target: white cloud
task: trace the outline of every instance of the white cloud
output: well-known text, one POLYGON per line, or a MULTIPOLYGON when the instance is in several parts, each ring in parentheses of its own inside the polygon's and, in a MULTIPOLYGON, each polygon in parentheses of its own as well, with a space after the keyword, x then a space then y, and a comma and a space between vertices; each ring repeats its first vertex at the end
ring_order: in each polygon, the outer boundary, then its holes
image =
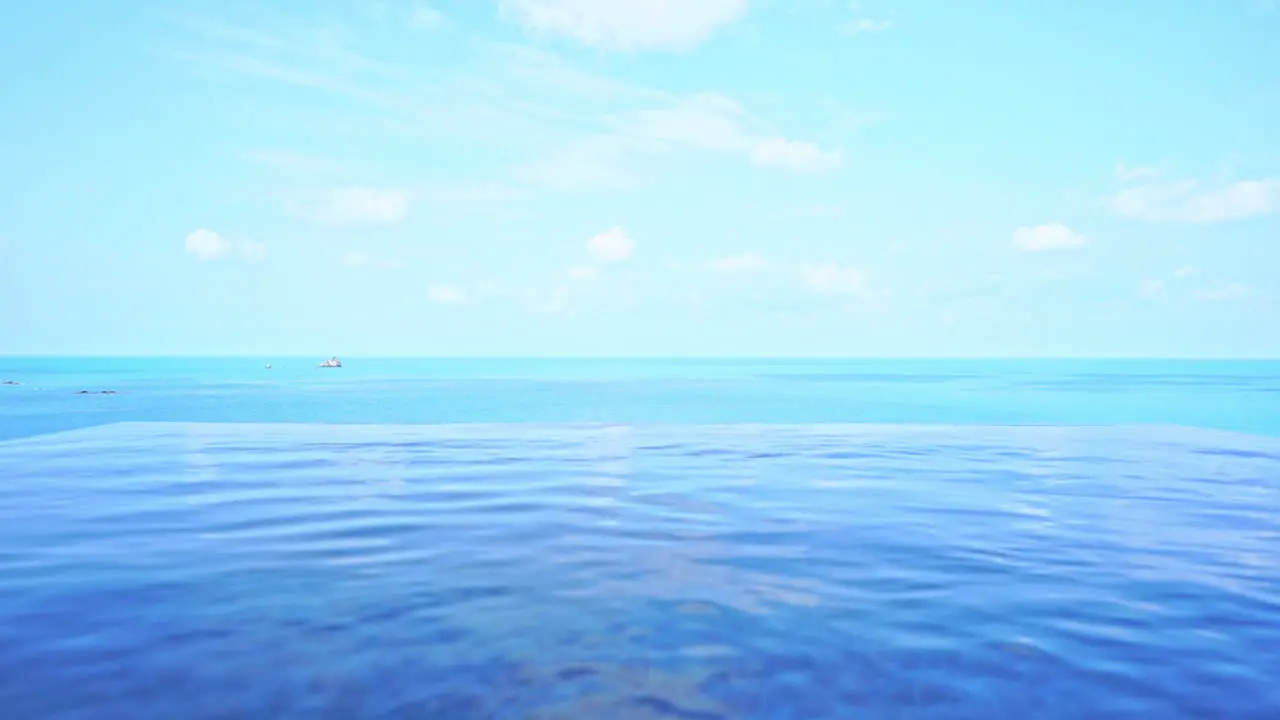
POLYGON ((714 259, 708 263, 708 268, 717 272, 748 272, 762 269, 766 263, 760 255, 753 253, 745 253, 714 259))
POLYGON ((402 220, 408 215, 409 203, 405 193, 398 190, 353 186, 332 189, 306 199, 287 203, 286 208, 294 214, 323 225, 345 226, 349 225, 394 223, 402 220))
POLYGON ((636 181, 627 171, 627 166, 642 157, 665 156, 685 158, 689 150, 741 156, 762 167, 802 172, 814 172, 833 169, 843 164, 840 150, 825 150, 814 143, 777 136, 733 100, 717 94, 704 93, 669 101, 665 105, 610 118, 607 123, 608 131, 585 137, 548 159, 525 168, 526 174, 535 181, 567 187, 620 187, 632 184, 636 181))
POLYGON ((528 30, 571 38, 593 47, 626 52, 649 50, 689 50, 707 40, 713 33, 745 16, 749 7, 749 0, 571 0, 500 0, 503 17, 516 21, 528 30))
POLYGON ((853 34, 884 31, 893 27, 893 22, 888 20, 879 20, 868 18, 859 18, 849 23, 846 27, 847 31, 853 34))
MULTIPOLYGON (((1280 178, 1238 181, 1207 188, 1194 180, 1164 181, 1154 180, 1122 189, 1107 201, 1114 213, 1124 217, 1146 221, 1204 223, 1234 220, 1267 215, 1280 210, 1280 178)), ((1140 177, 1151 177, 1150 172, 1140 177)))
POLYGON ((743 127, 748 115, 739 104, 724 96, 711 93, 700 93, 679 100, 665 107, 640 111, 622 125, 623 133, 640 140, 671 146, 682 146, 703 150, 733 152, 746 150, 753 144, 753 140, 743 127))
POLYGON ((353 251, 344 256, 342 260, 343 264, 354 267, 367 267, 388 270, 396 270, 402 268, 403 264, 400 260, 392 258, 386 258, 373 256, 361 251, 353 251))
POLYGON ((624 261, 630 258, 634 251, 635 243, 625 232, 621 227, 614 227, 593 237, 586 243, 589 254, 598 261, 607 263, 624 261))
POLYGON ((861 296, 867 294, 869 290, 867 274, 859 268, 832 264, 802 266, 801 270, 805 283, 813 290, 824 294, 861 296))
POLYGON ((254 163, 279 173, 301 175, 315 175, 336 169, 340 165, 335 161, 328 158, 273 149, 252 149, 239 152, 240 156, 254 163))
POLYGON ((815 144, 805 141, 790 140, 783 138, 772 138, 759 142, 751 153, 751 159, 757 165, 782 168, 804 172, 817 172, 838 168, 843 160, 840 151, 824 151, 815 144))
POLYGON ((596 267, 588 266, 579 266, 577 267, 572 267, 566 272, 571 278, 582 280, 591 280, 595 279, 599 276, 599 272, 596 267))
POLYGON ((205 229, 198 229, 188 233, 185 239, 185 248, 187 252, 202 261, 219 261, 233 257, 238 249, 238 256, 242 261, 255 264, 264 261, 267 255, 267 247, 264 242, 253 240, 245 240, 238 243, 216 232, 205 229))
POLYGON ((455 304, 463 302, 467 299, 465 295, 458 287, 451 285, 433 285, 428 288, 427 293, 428 298, 431 302, 439 304, 455 304))
POLYGON ((1077 249, 1086 245, 1086 238, 1074 232, 1064 225, 1056 223, 1027 227, 1021 227, 1015 230, 1012 243, 1015 248, 1025 252, 1037 252, 1057 250, 1077 249))
POLYGON ((191 232, 186 236, 185 245, 187 252, 203 261, 209 261, 222 259, 228 256, 233 250, 232 242, 215 232, 203 229, 198 229, 191 232))

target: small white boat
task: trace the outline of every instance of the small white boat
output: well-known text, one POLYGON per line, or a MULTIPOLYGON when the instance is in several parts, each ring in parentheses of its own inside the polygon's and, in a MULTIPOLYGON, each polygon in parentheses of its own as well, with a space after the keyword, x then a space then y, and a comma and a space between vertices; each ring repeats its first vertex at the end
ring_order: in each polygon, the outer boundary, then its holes
POLYGON ((326 368, 341 368, 342 364, 339 358, 335 357, 331 357, 330 359, 321 363, 319 367, 326 368))

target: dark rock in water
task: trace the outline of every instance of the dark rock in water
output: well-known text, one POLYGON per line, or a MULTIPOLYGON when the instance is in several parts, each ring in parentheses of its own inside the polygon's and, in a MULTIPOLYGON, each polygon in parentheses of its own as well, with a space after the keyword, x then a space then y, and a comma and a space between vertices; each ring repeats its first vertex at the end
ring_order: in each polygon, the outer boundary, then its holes
POLYGON ((112 390, 95 391, 81 390, 74 394, 83 395, 91 395, 95 394, 106 395, 113 395, 120 394, 118 391, 112 390))
POLYGON ((18 381, 7 380, 0 383, 0 385, 14 386, 21 385, 18 381))

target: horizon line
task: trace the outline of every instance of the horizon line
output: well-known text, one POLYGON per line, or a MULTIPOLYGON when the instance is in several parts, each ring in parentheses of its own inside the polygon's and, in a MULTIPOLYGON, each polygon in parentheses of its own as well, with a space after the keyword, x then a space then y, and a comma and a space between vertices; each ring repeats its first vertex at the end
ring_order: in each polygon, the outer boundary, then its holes
MULTIPOLYGON (((1181 355, 681 355, 447 355, 372 354, 337 356, 359 361, 395 360, 520 361, 538 360, 543 361, 852 361, 1000 361, 1016 360, 1039 361, 1192 361, 1205 362, 1258 361, 1269 362, 1280 361, 1280 356, 1203 356, 1181 355)), ((195 360, 324 360, 335 356, 323 353, 290 353, 275 354, 106 354, 0 353, 0 359, 23 359, 144 360, 150 359, 195 360)))

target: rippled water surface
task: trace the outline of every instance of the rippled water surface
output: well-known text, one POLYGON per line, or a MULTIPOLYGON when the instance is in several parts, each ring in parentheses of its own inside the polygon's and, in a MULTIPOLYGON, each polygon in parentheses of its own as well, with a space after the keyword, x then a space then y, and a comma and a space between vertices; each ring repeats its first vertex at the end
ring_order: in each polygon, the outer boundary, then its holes
POLYGON ((763 718, 939 717, 944 718, 1274 718, 1280 705, 1280 439, 1218 431, 1146 426, 1098 428, 893 425, 281 425, 129 423, 0 441, 0 705, 6 718, 82 717, 763 718))

